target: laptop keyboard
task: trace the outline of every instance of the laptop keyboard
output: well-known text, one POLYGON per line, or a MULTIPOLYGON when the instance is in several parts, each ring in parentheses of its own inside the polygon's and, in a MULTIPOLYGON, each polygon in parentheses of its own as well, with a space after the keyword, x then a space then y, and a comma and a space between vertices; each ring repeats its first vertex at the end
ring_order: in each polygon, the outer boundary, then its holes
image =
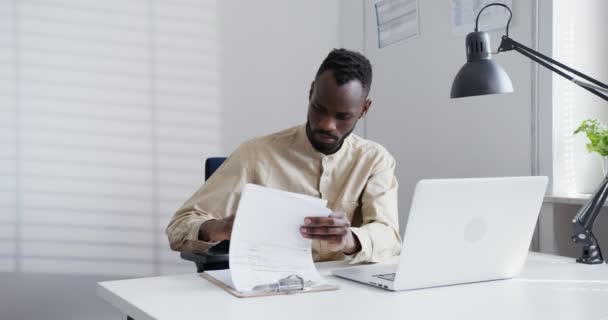
POLYGON ((394 281, 396 273, 389 273, 389 274, 385 274, 373 275, 373 277, 376 277, 385 280, 390 281, 394 281))

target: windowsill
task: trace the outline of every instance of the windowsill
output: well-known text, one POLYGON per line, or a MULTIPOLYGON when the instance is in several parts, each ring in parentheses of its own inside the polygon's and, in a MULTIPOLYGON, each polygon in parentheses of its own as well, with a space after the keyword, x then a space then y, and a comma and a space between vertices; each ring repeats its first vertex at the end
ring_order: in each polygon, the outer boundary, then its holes
MULTIPOLYGON (((544 203, 567 204, 572 204, 581 205, 587 203, 591 195, 592 194, 572 194, 568 195, 545 195, 544 199, 544 203)), ((608 201, 604 202, 604 206, 608 206, 608 201)))

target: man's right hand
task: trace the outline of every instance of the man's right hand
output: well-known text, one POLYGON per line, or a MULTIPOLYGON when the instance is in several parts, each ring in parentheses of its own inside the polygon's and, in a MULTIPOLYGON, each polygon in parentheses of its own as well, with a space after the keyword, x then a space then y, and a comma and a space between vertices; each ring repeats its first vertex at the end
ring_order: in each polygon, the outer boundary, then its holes
POLYGON ((202 224, 199 230, 199 240, 207 242, 217 242, 230 239, 235 216, 236 215, 232 215, 226 218, 217 220, 210 220, 202 224))

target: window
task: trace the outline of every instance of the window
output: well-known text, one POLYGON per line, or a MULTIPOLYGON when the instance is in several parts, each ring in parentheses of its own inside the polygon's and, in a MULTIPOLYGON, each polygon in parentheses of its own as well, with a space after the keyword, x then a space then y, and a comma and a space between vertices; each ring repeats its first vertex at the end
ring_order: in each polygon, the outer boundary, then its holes
MULTIPOLYGON (((587 138, 583 135, 572 136, 574 131, 585 118, 598 118, 608 125, 608 106, 605 101, 571 83, 554 73, 553 80, 554 130, 554 150, 555 194, 569 194, 592 193, 602 179, 601 157, 595 153, 589 154, 586 149, 587 138)), ((608 39, 604 34, 608 24, 603 14, 608 8, 608 3, 602 0, 576 1, 561 0, 553 2, 553 55, 555 59, 594 78, 604 82, 608 81, 608 69, 604 58, 608 55, 608 39)))
POLYGON ((218 101, 216 1, 212 0, 103 0, 0 0, 0 271, 147 275, 193 271, 193 264, 180 261, 179 255, 168 248, 164 230, 172 214, 202 183, 204 158, 223 154, 220 142, 221 116, 218 101))

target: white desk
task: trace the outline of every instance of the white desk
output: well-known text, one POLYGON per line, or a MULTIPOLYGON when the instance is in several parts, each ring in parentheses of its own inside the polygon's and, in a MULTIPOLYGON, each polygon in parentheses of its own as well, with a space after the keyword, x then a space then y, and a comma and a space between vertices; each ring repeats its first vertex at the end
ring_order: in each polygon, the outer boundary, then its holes
MULTIPOLYGON (((333 277, 329 279, 341 287, 335 291, 279 296, 239 299, 210 283, 196 274, 177 275, 97 283, 97 294, 115 307, 137 320, 154 319, 288 319, 364 319, 369 320, 392 319, 551 319, 565 319, 608 320, 608 264, 592 266, 577 264, 571 258, 567 258, 531 253, 522 274, 516 279, 400 292, 391 292, 365 285, 333 277)), ((326 275, 332 268, 345 265, 341 262, 318 263, 320 270, 326 275)))

